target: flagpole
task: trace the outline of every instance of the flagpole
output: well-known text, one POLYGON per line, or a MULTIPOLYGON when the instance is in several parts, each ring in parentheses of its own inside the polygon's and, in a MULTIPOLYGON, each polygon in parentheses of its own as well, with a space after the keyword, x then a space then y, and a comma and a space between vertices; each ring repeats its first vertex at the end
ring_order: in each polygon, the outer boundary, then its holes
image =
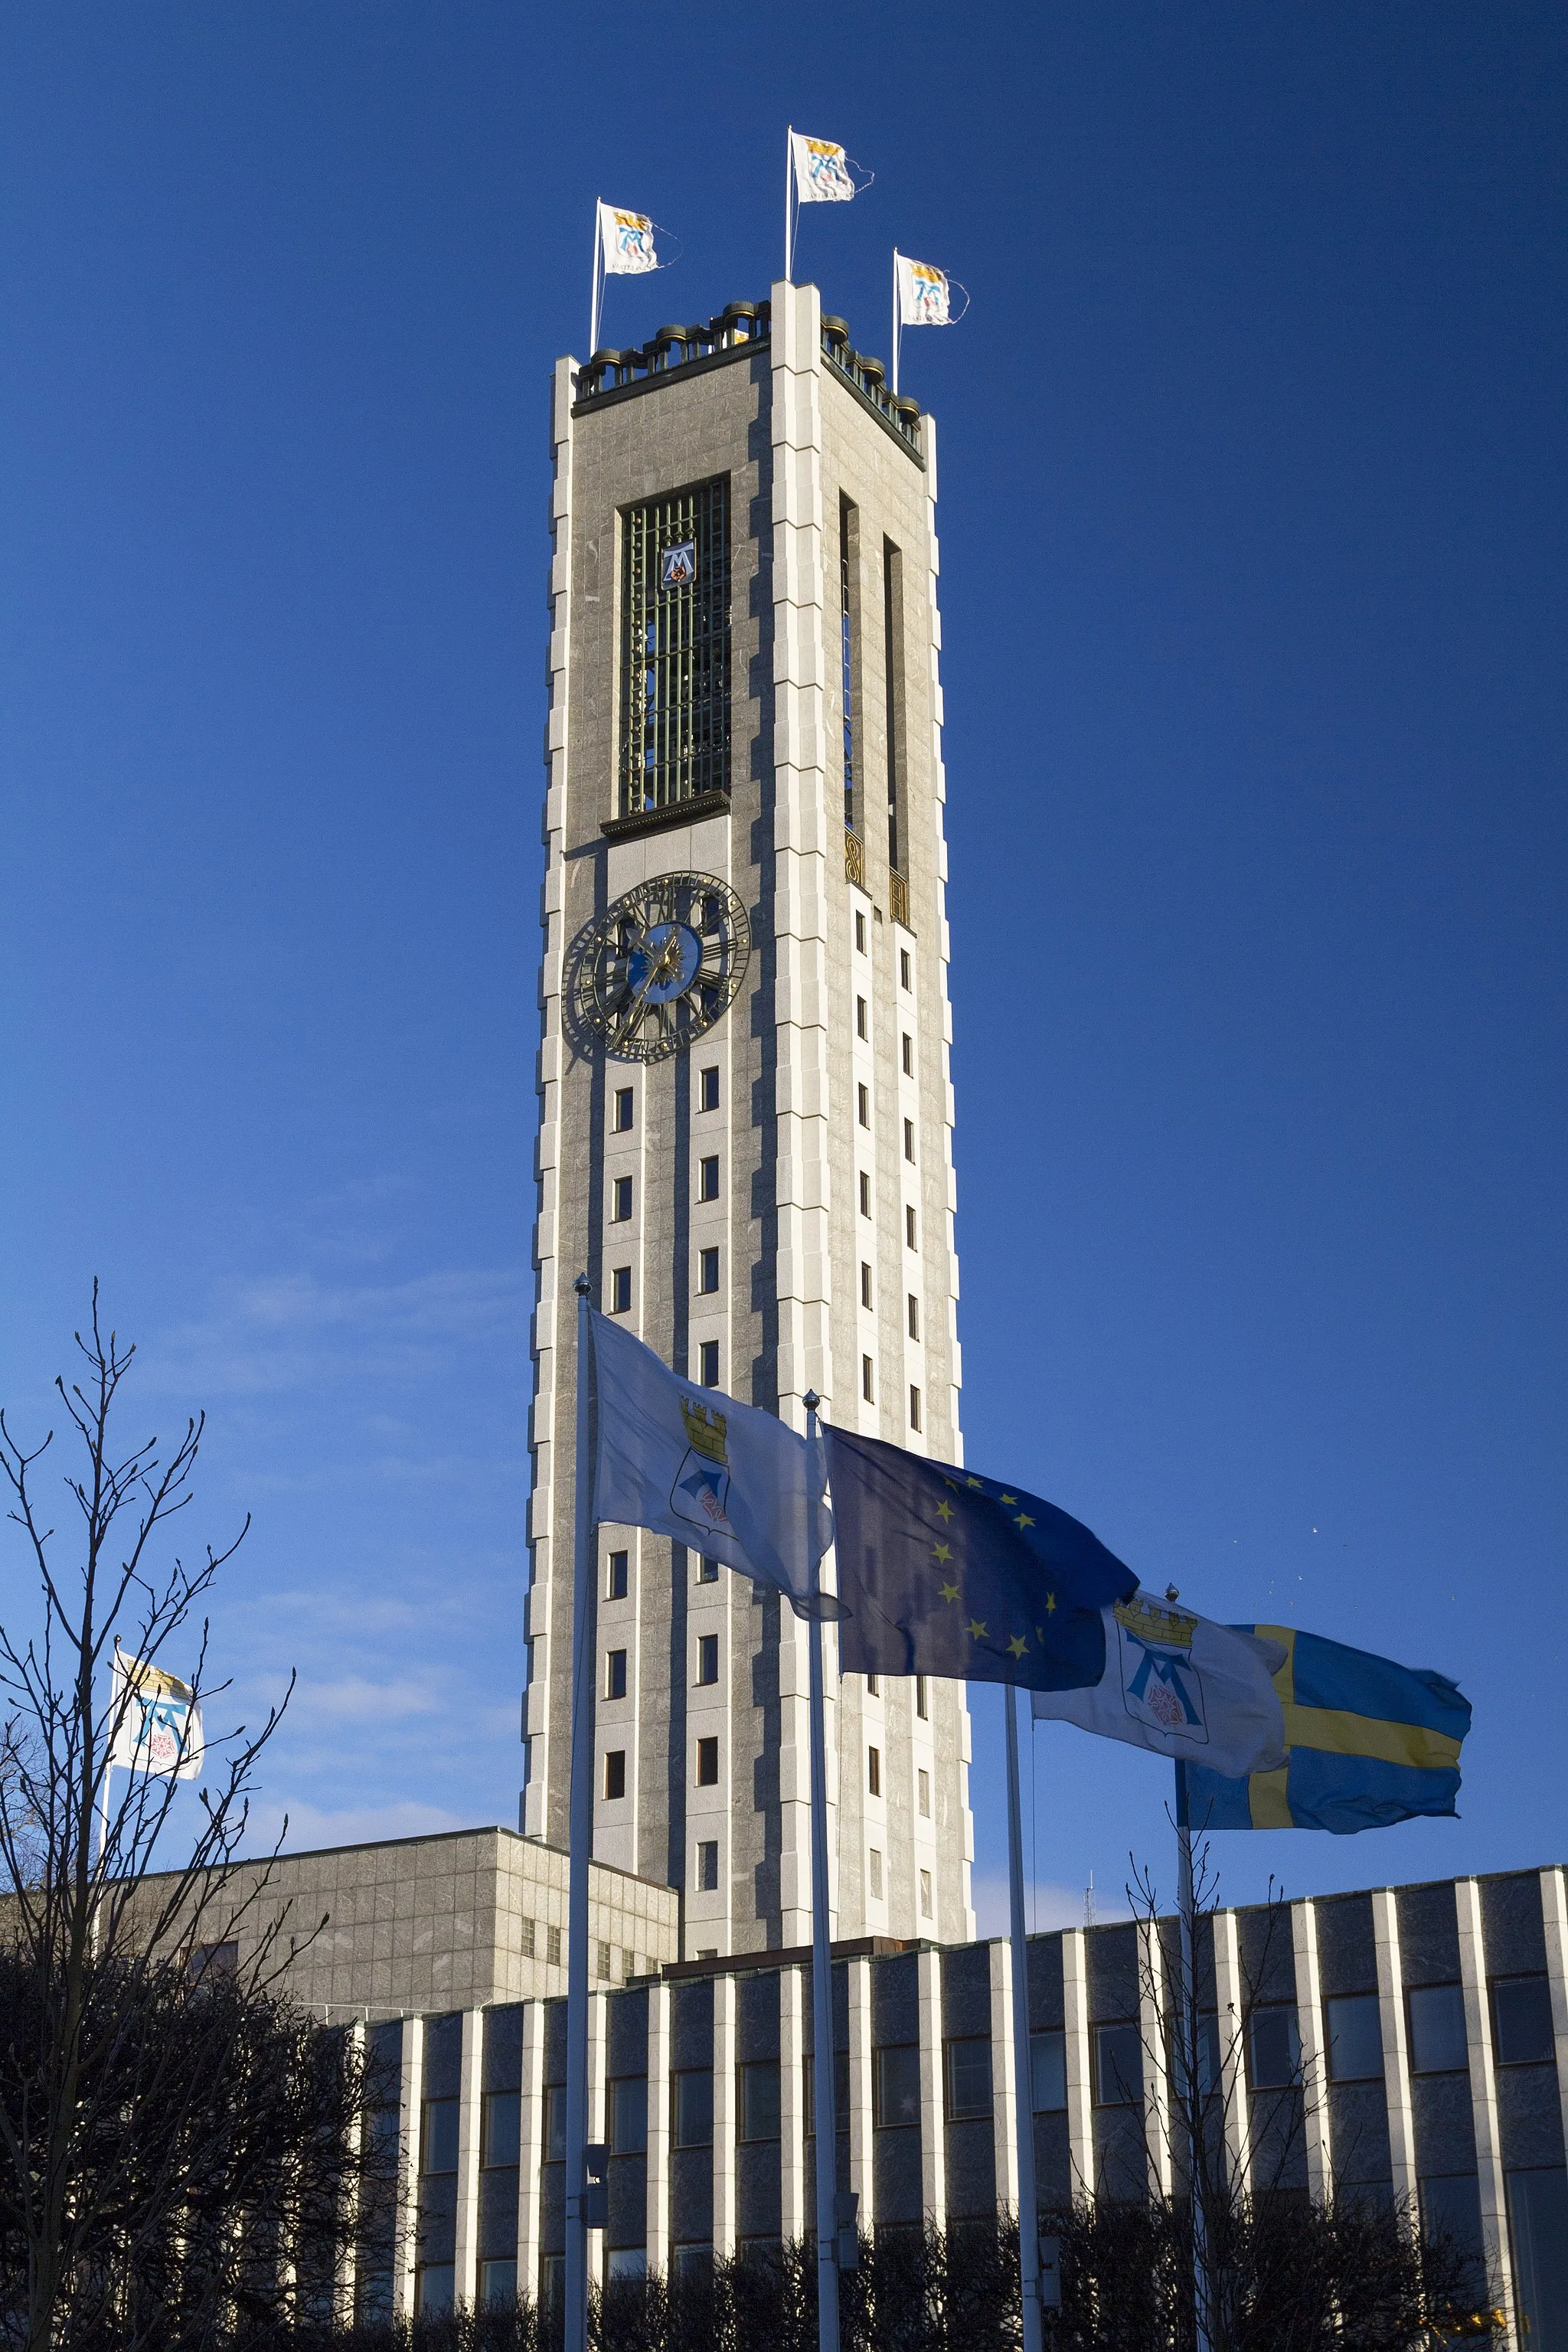
POLYGON ((591 285, 590 335, 587 358, 591 361, 598 347, 601 291, 600 266, 602 255, 602 236, 600 209, 600 200, 595 200, 594 221, 594 252, 591 285))
POLYGON ((899 252, 897 247, 893 248, 892 265, 892 391, 895 398, 899 392, 900 328, 898 272, 899 252))
POLYGON ((1188 2138, 1189 2201, 1192 2227, 1195 2352, 1211 2352, 1206 2305, 1206 2232, 1201 2189, 1204 2159, 1204 2121, 1198 2081, 1195 1996, 1195 1902, 1187 1774, 1184 1760, 1175 1761, 1175 1812, 1178 1844, 1178 1904, 1180 1922, 1180 2061, 1188 2138))
POLYGON ((793 126, 786 126, 786 176, 785 181, 784 277, 786 283, 790 282, 793 262, 793 229, 792 208, 794 163, 793 152, 793 126))
POLYGON ((593 1507, 590 1287, 586 1275, 579 1275, 574 1285, 577 1298, 575 1530, 569 1835, 569 1874, 565 2168, 565 2283, 563 2352, 588 2352, 587 2226, 584 2214, 587 2116, 589 1889, 594 1814, 596 1600, 593 1507))
MULTIPOLYGON (((813 2018, 817 2291, 818 2294, 818 2352, 839 2352, 837 2165, 837 2134, 834 2091, 834 2037, 830 1939, 823 1637, 820 1616, 812 1616, 808 1628, 811 1769, 811 1844, 813 1927, 813 2018)), ((812 1591, 821 1594, 821 1563, 816 1513, 812 1512, 812 1591)), ((812 1390, 805 1393, 808 1448, 816 1444, 818 1395, 812 1390)))
POLYGON ((1042 2352, 1042 2324, 1039 2296, 1039 2237, 1035 2161, 1016 1705, 1020 1695, 1010 1685, 1003 1685, 1005 1714, 1012 1981, 1011 1996, 1015 2068, 1015 2133, 1017 2171, 1021 2297, 1024 2352, 1042 2352))

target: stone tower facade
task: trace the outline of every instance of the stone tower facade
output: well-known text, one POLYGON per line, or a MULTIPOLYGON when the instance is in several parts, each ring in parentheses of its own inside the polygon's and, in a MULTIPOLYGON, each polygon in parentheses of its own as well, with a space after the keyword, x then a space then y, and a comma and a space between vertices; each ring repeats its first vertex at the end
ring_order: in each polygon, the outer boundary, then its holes
MULTIPOLYGON (((564 1844, 568 1810, 575 1397, 574 1276, 676 1370, 805 1427, 804 1394, 816 1388, 830 1421, 961 1463, 936 536, 933 420, 895 398, 810 288, 776 283, 768 301, 555 370, 538 1193, 524 1833, 564 1844), (673 939, 682 919, 712 930, 713 985, 680 963, 615 965, 615 938, 673 939), (593 974, 641 974, 605 1014, 593 974)), ((679 1890, 685 1958, 796 1947, 810 1938, 806 1631, 774 1597, 661 1537, 606 1526, 599 1533, 595 1856, 679 1890)), ((972 1937, 968 1714, 963 1685, 837 1676, 831 1631, 827 1654, 836 1937, 972 1937)))

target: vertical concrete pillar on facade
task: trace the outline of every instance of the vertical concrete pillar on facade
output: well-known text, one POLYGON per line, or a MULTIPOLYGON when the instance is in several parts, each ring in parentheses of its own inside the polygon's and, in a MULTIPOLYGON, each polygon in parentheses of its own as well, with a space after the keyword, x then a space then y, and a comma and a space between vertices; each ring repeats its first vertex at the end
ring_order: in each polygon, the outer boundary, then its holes
POLYGON ((1309 1897, 1291 1904, 1292 1940, 1304 2114, 1305 2151, 1309 2192, 1314 2200, 1322 2201, 1331 2194, 1333 2180, 1328 2079, 1328 2049, 1322 2000, 1315 1907, 1309 1897))
POLYGON ((1096 2183, 1093 2130, 1092 2080, 1087 1973, 1087 1937, 1083 1929, 1065 1930, 1061 1938, 1064 1999, 1064 2051, 1070 2171, 1074 2193, 1093 2194, 1096 2183))
POLYGON ((1559 2092, 1565 2145, 1568 2145, 1568 1894, 1562 1867, 1552 1865, 1541 1872, 1541 1893, 1559 2092))
POLYGON ((1417 2186, 1413 2101, 1409 2069, 1396 1896, 1394 1888, 1373 1889, 1372 1898, 1392 2180, 1395 2197, 1415 2200, 1417 2186))
MULTIPOLYGON (((608 2023, 608 1996, 604 1993, 591 1993, 588 2000, 586 2112, 585 2141, 590 2145, 605 2140, 607 2127, 606 2093, 608 2023)), ((603 2277, 606 2240, 603 2231, 588 2235, 588 2274, 603 2277)))
POLYGON ((477 2276, 484 2011, 477 2008, 463 2012, 461 2027, 458 2136, 455 2228, 455 2295, 460 2301, 472 2304, 477 2298, 477 2276))
POLYGON ((940 2222, 945 2219, 946 2199, 944 2066, 942 2015, 942 1954, 928 1947, 916 1954, 921 2119, 921 2210, 940 2222))
POLYGON ((398 2192, 394 2240, 393 2294, 395 2314, 404 2317, 412 2316, 418 2247, 417 2201, 423 2096, 424 2020, 416 2016, 403 2021, 400 2084, 398 2192))
POLYGON ((1170 2195, 1173 2185, 1173 2157, 1170 2107, 1170 2077, 1166 2042, 1167 2005, 1163 1950, 1157 1924, 1146 1919, 1139 1921, 1140 2030, 1142 2046, 1144 2087, 1143 2114, 1149 2182, 1155 2194, 1170 2195))
POLYGON ((737 2231, 737 2108, 738 2081, 736 2057, 736 1986, 733 1975, 716 1976, 713 1987, 712 2066, 712 2242, 715 2257, 727 2257, 734 2252, 737 2231))
POLYGON ((849 2173, 847 2186, 859 2199, 858 2221, 861 2228, 870 2230, 875 2219, 871 1961, 862 1955, 847 1961, 848 2102, 849 2173))
POLYGON ((997 1937, 989 1946, 990 2031, 993 2091, 994 2162, 996 2203, 999 2209, 1017 2210, 1019 2200, 1016 2133, 1020 2097, 1031 2128, 1030 2084, 1017 2084, 1015 2061, 1012 2012, 1012 1947, 1005 1937, 997 1937))
POLYGON ((804 2095, 804 2003, 802 1970, 795 1967, 782 1968, 778 1978, 781 2115, 781 2235, 786 2243, 803 2237, 806 2224, 804 2095))
POLYGON ((1213 1914, 1214 1955, 1225 2139, 1228 2177, 1235 2187, 1245 2191, 1251 2187, 1251 2143, 1244 2044, 1245 1991, 1240 1963, 1237 1923, 1235 1912, 1223 1909, 1213 1914))
POLYGON ((541 2000, 522 2003, 521 2059, 519 2200, 517 2247, 519 2293, 537 2294, 541 2277, 542 2177, 546 2152, 544 2146, 544 2065, 545 2005, 541 2000))
POLYGON ((1489 1987, 1479 1889, 1475 1878, 1461 1878, 1455 1883, 1461 1976, 1465 2008, 1471 2105, 1484 2250, 1496 2296, 1510 2333, 1516 2325, 1499 2116, 1489 2011, 1489 1987))
POLYGON ((647 1993, 646 2181, 646 2260, 648 2272, 668 2270, 669 2257, 670 2208, 670 2120, 671 1996, 668 1984, 652 1985, 647 1993))

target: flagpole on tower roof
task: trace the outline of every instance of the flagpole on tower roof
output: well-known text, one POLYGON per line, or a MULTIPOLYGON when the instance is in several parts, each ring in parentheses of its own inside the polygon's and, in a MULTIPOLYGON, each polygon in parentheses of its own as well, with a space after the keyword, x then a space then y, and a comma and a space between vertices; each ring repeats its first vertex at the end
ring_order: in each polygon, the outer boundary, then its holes
POLYGON ((595 207, 593 260, 591 291, 589 347, 586 356, 591 361, 598 346, 601 284, 600 271, 602 239, 601 200, 596 199, 595 207))
POLYGON ((899 279, 899 251, 895 247, 892 257, 892 320, 891 331, 892 352, 892 393, 896 398, 899 392, 900 312, 899 279))
POLYGON ((792 210, 794 159, 793 126, 786 126, 786 171, 785 184, 784 278, 786 283, 791 282, 793 257, 793 224, 792 210))

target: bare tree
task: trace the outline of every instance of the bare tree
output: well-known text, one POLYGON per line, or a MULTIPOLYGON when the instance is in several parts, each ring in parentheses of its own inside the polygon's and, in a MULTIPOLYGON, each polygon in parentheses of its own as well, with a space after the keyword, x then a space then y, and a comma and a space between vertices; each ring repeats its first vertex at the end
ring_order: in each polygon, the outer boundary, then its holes
POLYGON ((79 1448, 65 1476, 79 1541, 66 1548, 39 1500, 39 1464, 53 1441, 23 1447, 0 1412, 0 1458, 37 1584, 40 1620, 30 1632, 0 1625, 0 1863, 7 1883, 0 1912, 0 2273, 16 2284, 0 2295, 0 2335, 33 2352, 66 2345, 203 2344, 266 2295, 295 2293, 297 2240, 331 2266, 331 2244, 363 2136, 351 2126, 368 2098, 363 2063, 351 2037, 311 2027, 277 1987, 289 1956, 278 1916, 262 1926, 244 1969, 236 1969, 239 1929, 267 1888, 266 1869, 236 1889, 233 1865, 247 1830, 257 1761, 283 1710, 211 1742, 197 1802, 175 1813, 180 1784, 171 1773, 121 1772, 118 1801, 109 1801, 110 1763, 137 1696, 132 1678, 110 1671, 119 1638, 140 1661, 194 1650, 188 1678, 194 1705, 218 1698, 226 1685, 207 1688, 208 1626, 201 1607, 246 1532, 192 1564, 163 1558, 163 1531, 187 1505, 205 1423, 196 1417, 166 1454, 154 1439, 122 1451, 111 1423, 135 1350, 101 1327, 96 1283, 80 1379, 55 1383, 79 1448), (224 1936, 223 1974, 210 1965, 215 1924, 224 1936))

